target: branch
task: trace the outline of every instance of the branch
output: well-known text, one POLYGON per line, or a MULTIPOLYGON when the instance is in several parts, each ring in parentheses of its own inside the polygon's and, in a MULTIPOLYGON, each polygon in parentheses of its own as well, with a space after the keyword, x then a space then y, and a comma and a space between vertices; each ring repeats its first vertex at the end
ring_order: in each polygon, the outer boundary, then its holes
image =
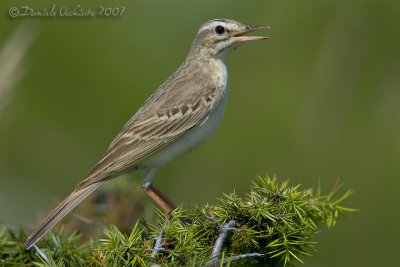
MULTIPOLYGON (((33 265, 41 267, 53 266, 150 266, 155 264, 162 266, 221 266, 235 261, 242 266, 248 266, 256 260, 258 264, 272 266, 287 266, 303 261, 303 257, 309 255, 308 251, 315 248, 315 242, 310 241, 315 233, 320 232, 319 226, 323 224, 333 227, 340 216, 354 210, 342 206, 343 201, 350 196, 350 191, 338 196, 338 186, 330 193, 323 195, 310 189, 301 190, 299 186, 290 186, 288 181, 280 182, 275 178, 259 177, 254 183, 246 197, 241 197, 234 193, 224 195, 216 205, 207 205, 189 210, 178 208, 167 218, 162 213, 156 222, 137 224, 128 232, 123 232, 114 225, 106 228, 102 239, 87 241, 75 234, 64 235, 50 234, 38 243, 47 257, 45 261, 35 250, 26 251, 23 242, 26 235, 22 230, 18 233, 5 226, 0 226, 0 258, 5 266, 18 266, 33 265), (229 255, 226 259, 220 255, 229 255), (78 239, 80 245, 76 245, 78 239)), ((118 206, 127 207, 139 203, 146 205, 144 199, 132 199, 132 193, 125 188, 133 188, 121 183, 117 190, 113 188, 111 192, 119 197, 118 206), (133 203, 120 203, 128 199, 133 203)), ((87 235, 87 227, 82 226, 81 232, 87 235)), ((97 209, 93 206, 82 210, 92 211, 97 209)), ((74 230, 78 226, 74 221, 74 230)), ((121 217, 116 215, 113 219, 121 217)), ((108 190, 105 186, 102 190, 108 190)))
POLYGON ((254 253, 246 253, 248 254, 244 254, 230 257, 223 260, 223 264, 226 264, 235 261, 247 258, 256 257, 262 257, 266 256, 264 254, 254 253))
POLYGON ((220 255, 223 245, 224 242, 227 237, 229 232, 230 232, 237 229, 233 228, 236 224, 237 223, 233 220, 232 220, 225 224, 224 224, 220 231, 220 233, 218 237, 215 242, 211 255, 211 260, 206 263, 206 266, 214 266, 218 264, 220 260, 219 260, 218 256, 220 255))
POLYGON ((152 251, 151 257, 154 258, 156 258, 157 254, 162 250, 163 250, 162 244, 163 234, 164 236, 163 231, 164 230, 161 230, 157 238, 156 239, 154 247, 152 251))

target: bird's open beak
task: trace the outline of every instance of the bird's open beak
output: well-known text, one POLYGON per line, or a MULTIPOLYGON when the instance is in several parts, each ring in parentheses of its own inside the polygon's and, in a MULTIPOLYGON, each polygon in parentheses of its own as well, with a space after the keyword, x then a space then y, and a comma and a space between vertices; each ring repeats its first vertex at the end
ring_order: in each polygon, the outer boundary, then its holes
POLYGON ((234 36, 236 41, 239 42, 243 42, 261 40, 270 39, 269 37, 259 36, 244 36, 244 34, 254 31, 258 29, 270 28, 269 26, 263 25, 248 25, 245 30, 237 33, 232 36, 234 36))

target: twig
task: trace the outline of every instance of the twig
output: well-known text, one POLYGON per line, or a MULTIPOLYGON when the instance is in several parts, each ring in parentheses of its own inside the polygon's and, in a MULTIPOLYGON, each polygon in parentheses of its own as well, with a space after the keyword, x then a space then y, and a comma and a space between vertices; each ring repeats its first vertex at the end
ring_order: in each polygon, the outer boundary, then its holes
POLYGON ((223 264, 227 264, 226 263, 235 261, 240 260, 245 258, 254 257, 264 257, 265 255, 266 254, 254 253, 246 253, 248 254, 244 254, 230 257, 223 260, 223 264))
POLYGON ((206 215, 204 215, 205 218, 213 222, 217 222, 217 221, 214 217, 206 215))
POLYGON ((155 258, 160 251, 163 250, 162 244, 162 240, 164 235, 163 230, 161 230, 156 240, 154 247, 152 251, 151 258, 155 258))
POLYGON ((48 258, 45 253, 41 251, 39 247, 37 245, 33 245, 33 247, 35 250, 44 261, 49 265, 50 265, 49 259, 48 258))
POLYGON ((224 242, 227 237, 229 232, 237 229, 233 227, 236 225, 236 221, 232 220, 225 224, 224 224, 220 230, 220 234, 216 240, 211 254, 210 259, 206 264, 206 266, 214 266, 218 264, 219 260, 218 256, 220 255, 223 245, 224 242))

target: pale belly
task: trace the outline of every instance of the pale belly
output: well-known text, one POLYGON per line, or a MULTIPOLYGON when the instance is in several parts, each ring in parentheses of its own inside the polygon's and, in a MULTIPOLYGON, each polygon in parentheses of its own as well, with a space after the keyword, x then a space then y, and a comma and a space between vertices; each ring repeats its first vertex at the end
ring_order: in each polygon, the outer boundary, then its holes
POLYGON ((162 149, 154 155, 140 164, 143 167, 154 167, 158 168, 164 165, 170 161, 183 154, 195 148, 200 145, 204 142, 217 130, 220 125, 222 120, 227 100, 228 91, 226 88, 222 97, 221 102, 214 112, 210 115, 206 121, 190 130, 174 142, 162 149))

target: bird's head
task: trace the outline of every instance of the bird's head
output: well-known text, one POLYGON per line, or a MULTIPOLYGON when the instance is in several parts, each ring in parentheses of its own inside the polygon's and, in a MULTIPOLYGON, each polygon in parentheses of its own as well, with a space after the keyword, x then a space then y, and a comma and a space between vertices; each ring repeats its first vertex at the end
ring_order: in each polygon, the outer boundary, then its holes
POLYGON ((268 28, 268 26, 262 25, 245 25, 236 21, 228 19, 214 19, 203 24, 200 28, 196 36, 192 46, 192 53, 221 58, 224 58, 231 48, 235 48, 240 43, 244 42, 268 39, 268 37, 260 36, 244 36, 244 34, 263 28, 268 28))

